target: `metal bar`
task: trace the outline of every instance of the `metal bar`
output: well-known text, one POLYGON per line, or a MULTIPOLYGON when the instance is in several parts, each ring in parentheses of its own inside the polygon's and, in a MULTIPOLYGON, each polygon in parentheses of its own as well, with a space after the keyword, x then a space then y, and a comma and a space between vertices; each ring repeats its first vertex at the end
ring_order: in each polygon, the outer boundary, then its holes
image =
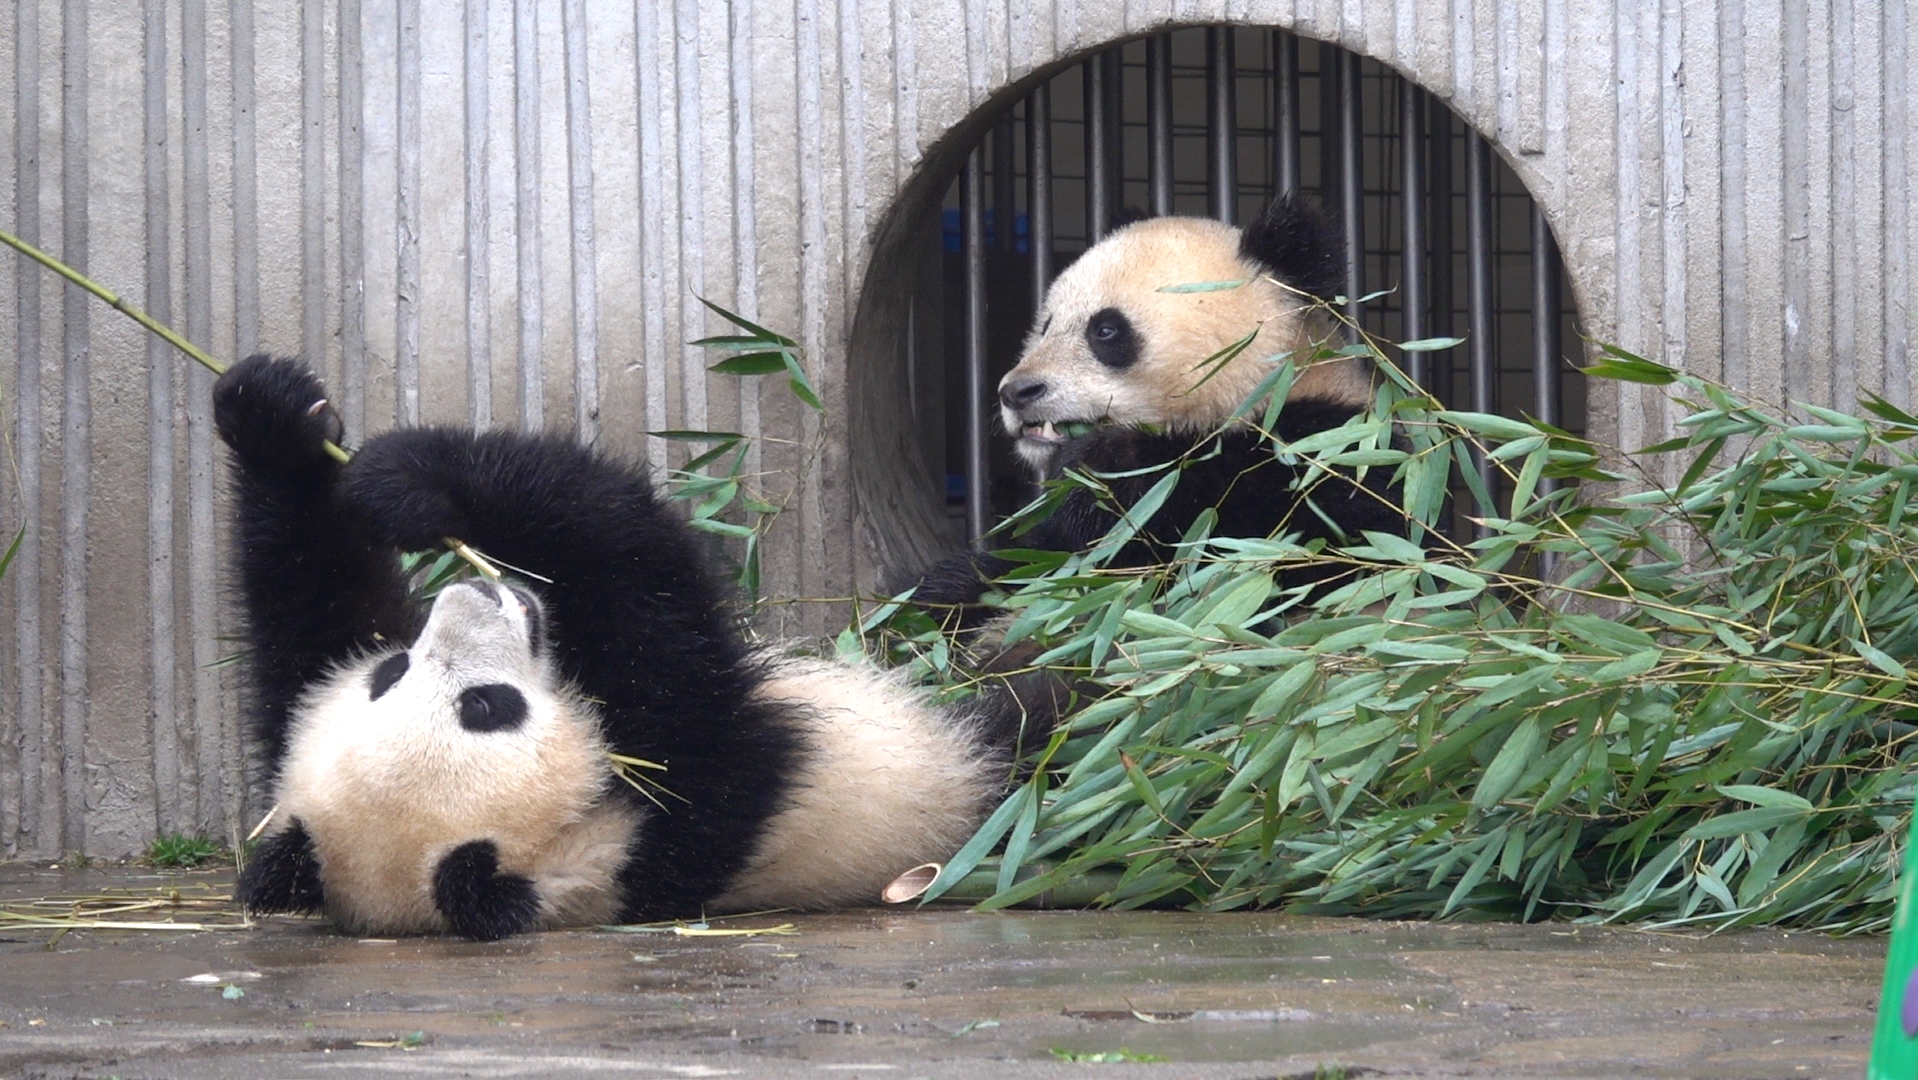
MULTIPOLYGON (((1561 361, 1561 303, 1557 254, 1550 228, 1540 207, 1534 204, 1531 217, 1532 275, 1534 319, 1534 414, 1540 421, 1555 426, 1560 424, 1559 391, 1559 365, 1561 361)), ((1547 481, 1541 481, 1541 491, 1549 490, 1547 481)))
MULTIPOLYGON (((1549 225, 1541 208, 1535 203, 1532 207, 1532 259, 1534 326, 1534 414, 1541 422, 1554 426, 1561 426, 1560 385, 1562 299, 1560 289, 1561 273, 1558 254, 1549 225)), ((1540 478, 1537 491, 1541 496, 1556 488, 1554 478, 1540 478)))
POLYGON ((1212 216, 1230 225, 1236 218, 1237 185, 1236 120, 1236 85, 1235 40, 1232 28, 1215 26, 1206 29, 1207 99, 1207 124, 1210 208, 1212 216))
MULTIPOLYGON (((1432 274, 1429 282, 1430 300, 1428 331, 1436 335, 1451 335, 1454 331, 1454 236, 1452 128, 1450 111, 1436 95, 1424 95, 1429 106, 1427 129, 1427 177, 1430 190, 1429 205, 1432 210, 1428 223, 1432 274)), ((1431 358, 1440 370, 1430 371, 1436 386, 1449 388, 1453 361, 1450 353, 1431 358)))
MULTIPOLYGON (((1543 423, 1555 426, 1560 424, 1559 394, 1560 332, 1561 315, 1558 259, 1550 228, 1542 209, 1534 202, 1531 223, 1533 307, 1533 338, 1534 416, 1543 423)), ((1557 552, 1541 552, 1540 572, 1547 578, 1554 576, 1557 566, 1557 552)), ((1557 488, 1555 478, 1540 477, 1536 490, 1539 498, 1549 494, 1557 488)))
POLYGON ((1123 49, 1117 45, 1099 54, 1098 60, 1103 70, 1103 88, 1102 103, 1106 137, 1105 164, 1108 171, 1108 205, 1109 223, 1117 224, 1125 204, 1124 169, 1124 112, 1123 108, 1124 78, 1123 49))
POLYGON ((986 532, 989 478, 987 467, 987 398, 985 260, 983 150, 977 147, 969 155, 963 178, 963 244, 966 276, 965 383, 966 521, 968 539, 976 541, 986 532))
POLYGON ((1012 253, 1015 247, 1014 225, 1016 213, 1015 199, 1016 181, 1014 150, 1013 117, 1009 109, 1002 120, 992 128, 992 188, 991 216, 993 227, 993 248, 1000 253, 1012 253))
POLYGON ((1052 275, 1053 229, 1051 119, 1049 83, 1042 83, 1034 89, 1026 104, 1028 147, 1028 233, 1032 272, 1034 310, 1041 306, 1052 275))
MULTIPOLYGON (((1467 252, 1470 317, 1469 352, 1472 410, 1488 414, 1495 411, 1493 320, 1493 253, 1490 150, 1486 140, 1475 130, 1467 130, 1466 139, 1467 221, 1467 252)), ((1494 495, 1492 462, 1482 454, 1475 454, 1475 464, 1486 490, 1494 495)), ((1495 508, 1481 505, 1480 514, 1491 514, 1495 508)), ((1486 530, 1480 525, 1477 531, 1482 536, 1486 530)))
POLYGON ((1354 54, 1339 49, 1336 54, 1339 105, 1338 148, 1340 205, 1346 252, 1346 316, 1356 324, 1359 318, 1358 298, 1363 294, 1364 235, 1363 230, 1363 149, 1361 135, 1361 107, 1360 58, 1354 54))
POLYGON ((1088 246, 1100 240, 1110 228, 1112 199, 1109 159, 1110 136, 1107 113, 1103 106, 1106 99, 1106 70, 1101 57, 1095 55, 1083 64, 1083 102, 1085 138, 1087 237, 1088 246))
POLYGON ((1278 194, 1292 194, 1301 188, 1299 40, 1295 35, 1284 31, 1273 31, 1275 146, 1274 175, 1278 194))
MULTIPOLYGON (((1426 150, 1423 91, 1409 80, 1397 79, 1400 98, 1402 176, 1401 185, 1403 236, 1401 259, 1401 341, 1414 341, 1430 336, 1428 326, 1427 251, 1425 189, 1426 150)), ((1427 352, 1404 353, 1407 375, 1420 386, 1427 386, 1427 352)))
POLYGON ((1172 130, 1171 33, 1161 33, 1146 40, 1147 134, 1149 165, 1149 186, 1152 211, 1155 216, 1171 216, 1174 212, 1172 150, 1172 130))
POLYGON ((1317 73, 1319 105, 1319 121, 1318 190, 1321 197, 1329 206, 1338 190, 1338 156, 1336 152, 1336 134, 1340 128, 1339 113, 1339 57, 1344 51, 1331 43, 1320 42, 1317 49, 1318 59, 1317 73))

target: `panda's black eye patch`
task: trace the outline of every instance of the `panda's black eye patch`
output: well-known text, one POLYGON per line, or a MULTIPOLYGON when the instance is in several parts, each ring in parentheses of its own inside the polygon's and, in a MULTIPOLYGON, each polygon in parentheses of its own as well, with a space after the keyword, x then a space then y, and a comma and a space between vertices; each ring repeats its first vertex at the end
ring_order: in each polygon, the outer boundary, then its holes
POLYGON ((1126 368, 1139 359, 1142 344, 1139 337, 1124 314, 1115 308, 1106 308, 1095 313, 1087 322, 1086 331, 1087 342, 1095 358, 1104 365, 1115 368, 1126 368))
POLYGON ((526 699, 518 689, 508 684, 490 684, 464 689, 459 698, 460 722, 463 728, 476 732, 493 732, 515 728, 525 720, 528 710, 526 699))
POLYGON ((408 652, 399 652, 383 660, 373 671, 370 682, 370 700, 377 700, 397 683, 409 669, 410 663, 408 652))

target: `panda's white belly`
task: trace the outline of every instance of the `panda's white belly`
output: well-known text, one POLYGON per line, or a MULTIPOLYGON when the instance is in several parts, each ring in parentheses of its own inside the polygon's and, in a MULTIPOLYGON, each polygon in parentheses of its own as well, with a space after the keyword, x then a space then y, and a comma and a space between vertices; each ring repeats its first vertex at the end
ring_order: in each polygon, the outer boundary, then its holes
POLYGON ((787 805, 769 821, 753 861, 713 906, 715 910, 750 910, 773 907, 815 909, 876 903, 882 888, 900 873, 922 862, 948 859, 971 835, 1006 779, 1007 763, 983 750, 969 721, 932 707, 924 693, 869 667, 805 660, 781 660, 760 693, 765 699, 791 703, 799 714, 810 752, 791 786, 787 805))

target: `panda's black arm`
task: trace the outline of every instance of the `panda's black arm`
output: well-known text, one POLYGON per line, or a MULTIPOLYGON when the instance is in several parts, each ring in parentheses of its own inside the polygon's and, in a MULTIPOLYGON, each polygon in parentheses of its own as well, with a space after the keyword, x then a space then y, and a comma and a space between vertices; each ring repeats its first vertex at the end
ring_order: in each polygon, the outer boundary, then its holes
POLYGON ((536 576, 567 674, 613 707, 672 700, 659 685, 664 671, 684 674, 685 679, 738 688, 732 669, 745 654, 723 595, 709 574, 696 536, 672 510, 660 504, 641 469, 607 458, 565 436, 425 428, 391 431, 367 441, 340 480, 342 497, 387 542, 409 550, 456 537, 506 564, 536 576))
POLYGON ((995 580, 1018 565, 984 550, 968 549, 951 554, 928 569, 913 584, 912 603, 927 610, 950 627, 965 630, 973 629, 988 620, 993 611, 979 602, 995 580))
POLYGON ((237 556, 249 641, 255 732, 271 762, 278 764, 289 710, 303 690, 333 664, 386 638, 402 639, 411 627, 394 553, 368 536, 337 504, 334 488, 342 467, 323 449, 325 440, 340 438, 337 414, 323 404, 328 394, 317 378, 300 362, 254 355, 229 369, 214 386, 215 427, 232 452, 237 556))
MULTIPOLYGON (((1220 515, 1213 535, 1251 537, 1291 531, 1302 539, 1355 537, 1363 530, 1403 533, 1406 527, 1386 469, 1371 469, 1363 486, 1341 471, 1323 477, 1309 493, 1324 518, 1306 506, 1294 487, 1298 469, 1275 459, 1264 435, 1248 430, 1198 437, 1115 427, 1102 429, 1068 444, 1058 468, 1109 475, 1110 498, 1082 486, 1071 491, 1049 515, 1011 543, 1027 548, 1058 551, 1082 551, 1103 537, 1119 521, 1118 507, 1132 507, 1165 476, 1162 467, 1182 461, 1178 483, 1150 520, 1140 523, 1139 539, 1118 554, 1115 565, 1139 566, 1171 558, 1174 545, 1207 508, 1220 515)), ((986 553, 966 552, 948 557, 925 575, 915 600, 966 604, 977 600, 987 583, 1015 565, 986 553), (969 565, 981 568, 976 590, 966 595, 964 572, 969 565)), ((1306 398, 1286 403, 1276 434, 1286 442, 1338 426, 1363 411, 1348 404, 1306 398)))

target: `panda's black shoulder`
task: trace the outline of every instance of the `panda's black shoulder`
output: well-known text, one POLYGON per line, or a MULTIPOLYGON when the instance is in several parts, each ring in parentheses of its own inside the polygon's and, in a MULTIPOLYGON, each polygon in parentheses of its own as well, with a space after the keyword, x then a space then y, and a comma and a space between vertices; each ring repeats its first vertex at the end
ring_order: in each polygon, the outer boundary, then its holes
MULTIPOLYGON (((1158 550, 1178 540, 1206 509, 1218 513, 1215 535, 1264 536, 1285 528, 1309 536, 1329 534, 1321 517, 1310 512, 1299 513, 1298 468, 1278 458, 1267 435, 1246 427, 1194 435, 1115 426, 1093 432, 1064 447, 1054 470, 1098 475, 1118 506, 1133 507, 1165 478, 1168 468, 1176 467, 1180 475, 1144 530, 1145 542, 1158 550)), ((1020 545, 1074 551, 1096 542, 1112 525, 1114 518, 1091 490, 1078 488, 1020 545)), ((1364 412, 1362 407, 1343 401, 1307 397, 1287 401, 1273 432, 1284 443, 1342 425, 1364 412)), ((1387 504, 1342 481, 1314 496, 1344 532, 1394 527, 1395 514, 1387 504)), ((1149 561, 1143 551, 1134 553, 1127 561, 1149 561)))
POLYGON ((1313 200, 1293 192, 1276 197, 1256 219, 1245 226, 1241 233, 1239 255, 1270 270, 1275 278, 1313 297, 1329 300, 1344 291, 1343 240, 1329 216, 1313 200))
MULTIPOLYGON (((1064 446, 1054 467, 1054 476, 1068 469, 1110 474, 1130 472, 1184 459, 1189 469, 1218 460, 1221 469, 1237 470, 1272 459, 1271 445, 1266 436, 1253 428, 1235 427, 1219 432, 1192 434, 1116 425, 1098 429, 1064 446)), ((1276 420, 1273 433, 1284 443, 1344 425, 1367 410, 1365 405, 1339 399, 1307 396, 1287 399, 1276 420)), ((1156 477, 1120 477, 1150 486, 1156 477)))

